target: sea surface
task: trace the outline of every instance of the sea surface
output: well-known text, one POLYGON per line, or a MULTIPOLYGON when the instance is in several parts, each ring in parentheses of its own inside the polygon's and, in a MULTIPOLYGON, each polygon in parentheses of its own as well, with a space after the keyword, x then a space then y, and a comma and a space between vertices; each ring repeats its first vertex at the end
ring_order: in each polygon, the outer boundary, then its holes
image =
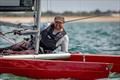
POLYGON ((72 23, 69 23, 65 24, 66 32, 67 30, 70 40, 69 51, 76 51, 84 53, 88 53, 101 54, 109 54, 120 55, 120 22, 76 22, 72 23))
MULTIPOLYGON (((69 36, 69 51, 72 52, 80 52, 84 54, 92 54, 90 53, 97 54, 105 54, 120 55, 120 22, 71 22, 69 23, 65 23, 65 29, 67 33, 69 36)), ((5 74, 1 74, 0 77, 0 79, 7 80, 30 80, 27 78, 17 77, 17 76, 5 74)), ((10 34, 6 34, 6 36, 11 38, 12 39, 16 42, 20 42, 24 37, 30 37, 28 36, 23 36, 13 35, 13 33, 8 33, 10 34)), ((12 31, 12 30, 16 28, 13 27, 9 27, 9 24, 8 26, 2 25, 0 25, 0 31, 3 31, 4 33, 12 31)), ((9 42, 0 37, 0 48, 9 46, 12 44, 8 44, 9 42)), ((120 80, 120 75, 116 76, 117 75, 110 74, 110 78, 108 79, 116 80, 120 80)), ((88 74, 87 76, 89 76, 88 74)))

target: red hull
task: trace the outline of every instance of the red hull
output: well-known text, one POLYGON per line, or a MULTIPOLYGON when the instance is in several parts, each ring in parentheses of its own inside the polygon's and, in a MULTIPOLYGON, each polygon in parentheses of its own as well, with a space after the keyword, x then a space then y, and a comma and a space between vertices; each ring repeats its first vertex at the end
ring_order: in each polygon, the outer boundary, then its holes
POLYGON ((0 73, 11 73, 16 75, 29 77, 32 78, 75 78, 85 80, 85 79, 87 80, 91 80, 95 79, 108 77, 109 71, 108 66, 111 64, 105 63, 95 63, 87 62, 71 61, 60 61, 44 60, 20 60, 4 59, 0 59, 0 73))
POLYGON ((74 61, 78 61, 89 62, 98 62, 111 63, 113 64, 111 71, 111 72, 115 72, 120 73, 120 55, 105 55, 91 54, 75 54, 71 55, 71 56, 70 60, 74 61))
POLYGON ((0 73, 11 73, 16 75, 29 77, 32 78, 73 78, 85 80, 92 80, 100 78, 104 78, 108 77, 110 71, 114 72, 116 72, 120 73, 120 56, 116 56, 98 55, 90 55, 76 54, 72 54, 70 58, 65 60, 41 60, 23 59, 18 59, 20 60, 14 59, 6 59, 0 58, 0 73), (113 65, 112 69, 110 70, 109 69, 110 65, 113 65))

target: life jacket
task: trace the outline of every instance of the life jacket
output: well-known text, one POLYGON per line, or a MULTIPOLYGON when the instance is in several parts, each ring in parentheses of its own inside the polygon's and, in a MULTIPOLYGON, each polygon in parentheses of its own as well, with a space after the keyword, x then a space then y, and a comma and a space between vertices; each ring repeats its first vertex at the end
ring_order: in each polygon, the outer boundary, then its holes
POLYGON ((66 36, 66 33, 64 29, 62 32, 58 32, 58 33, 54 35, 53 33, 54 29, 54 24, 51 24, 49 27, 41 32, 41 36, 40 47, 42 47, 44 51, 47 50, 53 51, 59 46, 56 46, 56 43, 63 37, 64 37, 65 34, 66 36))

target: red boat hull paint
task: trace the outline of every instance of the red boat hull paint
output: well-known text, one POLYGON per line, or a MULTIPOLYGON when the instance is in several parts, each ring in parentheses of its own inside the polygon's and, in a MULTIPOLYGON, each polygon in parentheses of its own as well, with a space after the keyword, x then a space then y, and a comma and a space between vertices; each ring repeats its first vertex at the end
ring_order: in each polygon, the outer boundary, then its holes
POLYGON ((82 54, 78 53, 80 54, 76 53, 77 54, 73 53, 70 58, 69 60, 73 61, 77 61, 90 62, 98 62, 111 63, 113 64, 113 66, 111 70, 111 72, 115 72, 120 73, 120 55, 105 55, 91 54, 82 54))
POLYGON ((104 78, 108 77, 109 73, 109 71, 108 66, 111 64, 107 63, 91 62, 87 62, 73 61, 69 61, 53 60, 29 60, 31 59, 27 60, 28 59, 24 60, 10 59, 4 59, 0 58, 0 73, 10 73, 20 76, 25 76, 31 78, 53 78, 51 79, 56 78, 74 78, 84 80, 92 80, 100 78, 104 78))

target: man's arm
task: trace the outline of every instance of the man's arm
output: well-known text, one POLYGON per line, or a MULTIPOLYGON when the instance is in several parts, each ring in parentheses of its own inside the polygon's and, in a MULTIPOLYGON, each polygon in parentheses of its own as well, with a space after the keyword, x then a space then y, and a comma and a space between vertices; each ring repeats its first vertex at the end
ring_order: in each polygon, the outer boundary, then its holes
POLYGON ((65 35, 61 45, 61 51, 66 52, 68 52, 69 40, 69 39, 68 35, 65 35))

